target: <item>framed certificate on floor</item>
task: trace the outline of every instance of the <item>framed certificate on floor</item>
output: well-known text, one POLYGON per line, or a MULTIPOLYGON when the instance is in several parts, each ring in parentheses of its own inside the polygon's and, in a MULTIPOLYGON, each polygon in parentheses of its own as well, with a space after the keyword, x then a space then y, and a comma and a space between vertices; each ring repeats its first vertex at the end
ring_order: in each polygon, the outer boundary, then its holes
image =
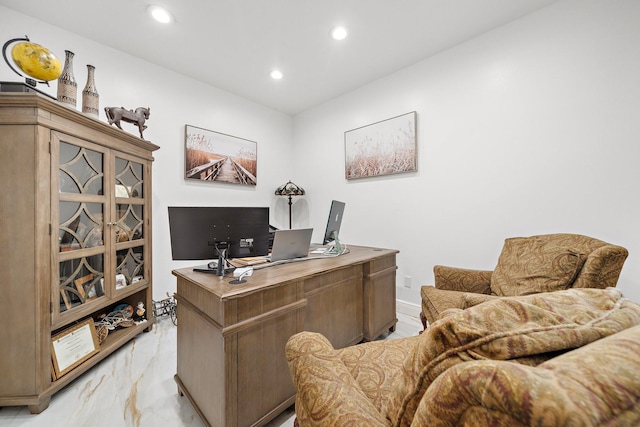
POLYGON ((100 347, 93 319, 89 318, 53 336, 51 347, 53 370, 53 375, 54 379, 58 379, 100 351, 100 347))

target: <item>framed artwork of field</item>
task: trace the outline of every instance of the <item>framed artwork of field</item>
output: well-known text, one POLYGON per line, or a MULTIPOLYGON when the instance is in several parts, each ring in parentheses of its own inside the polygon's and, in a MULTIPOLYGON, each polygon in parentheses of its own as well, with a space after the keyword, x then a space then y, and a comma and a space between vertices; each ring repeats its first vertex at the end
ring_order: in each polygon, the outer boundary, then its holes
POLYGON ((398 116, 345 132, 345 173, 346 179, 353 179, 395 174, 416 171, 417 167, 416 111, 398 116))
POLYGON ((204 129, 189 125, 185 125, 185 179, 213 182, 231 183, 256 186, 257 182, 257 143, 252 141, 221 133, 204 129))

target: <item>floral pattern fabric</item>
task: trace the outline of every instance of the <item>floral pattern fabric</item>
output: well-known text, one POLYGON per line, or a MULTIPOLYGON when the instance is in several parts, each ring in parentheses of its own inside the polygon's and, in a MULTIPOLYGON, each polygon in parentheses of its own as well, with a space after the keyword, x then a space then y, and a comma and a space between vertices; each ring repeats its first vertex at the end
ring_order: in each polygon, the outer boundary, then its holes
POLYGON ((528 426, 640 426, 640 385, 638 381, 640 370, 640 326, 636 326, 550 360, 536 367, 525 366, 505 361, 493 361, 471 362, 454 366, 443 375, 437 378, 424 396, 412 424, 433 427, 458 425, 507 427, 528 426))
POLYGON ((445 310, 452 308, 466 308, 491 299, 489 295, 500 296, 513 296, 571 288, 600 288, 615 287, 623 265, 628 255, 625 248, 586 236, 574 234, 549 234, 520 238, 506 239, 495 270, 491 271, 464 269, 446 266, 434 266, 435 285, 421 287, 422 311, 429 324, 434 323, 445 310))
POLYGON ((593 420, 603 420, 614 426, 620 420, 634 420, 640 415, 637 405, 640 386, 638 341, 640 329, 635 327, 629 336, 621 332, 640 324, 640 305, 625 299, 617 289, 576 289, 518 297, 498 298, 465 310, 453 309, 419 336, 374 342, 337 350, 320 334, 305 332, 293 336, 287 345, 286 352, 296 391, 296 413, 299 426, 338 426, 539 425, 596 425, 593 420), (575 424, 563 422, 581 405, 591 405, 588 411, 582 410, 575 424), (581 360, 589 361, 590 366, 577 367, 581 360), (617 363, 603 363, 609 358, 617 363))

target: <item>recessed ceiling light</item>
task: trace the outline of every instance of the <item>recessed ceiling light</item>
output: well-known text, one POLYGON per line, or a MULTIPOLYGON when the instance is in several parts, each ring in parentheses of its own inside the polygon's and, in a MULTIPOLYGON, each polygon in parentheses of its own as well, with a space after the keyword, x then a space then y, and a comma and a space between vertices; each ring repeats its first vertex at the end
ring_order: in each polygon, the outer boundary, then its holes
POLYGON ((148 13, 157 21, 161 23, 169 23, 173 21, 173 17, 171 13, 166 9, 160 6, 152 5, 147 8, 148 13))
POLYGON ((272 70, 270 74, 271 78, 275 80, 279 80, 283 78, 283 74, 281 71, 277 70, 272 70))
POLYGON ((334 27, 331 31, 331 36, 336 40, 342 40, 346 38, 348 34, 346 27, 338 26, 334 27))

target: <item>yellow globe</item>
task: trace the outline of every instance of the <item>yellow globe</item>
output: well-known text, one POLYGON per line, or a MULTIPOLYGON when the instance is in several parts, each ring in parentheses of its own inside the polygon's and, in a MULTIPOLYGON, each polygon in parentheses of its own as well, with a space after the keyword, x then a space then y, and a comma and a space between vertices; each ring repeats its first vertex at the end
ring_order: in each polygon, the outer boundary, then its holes
POLYGON ((48 49, 40 45, 30 42, 20 42, 13 46, 11 54, 14 62, 24 73, 35 79, 46 81, 54 80, 58 78, 62 71, 62 65, 60 60, 48 49))

